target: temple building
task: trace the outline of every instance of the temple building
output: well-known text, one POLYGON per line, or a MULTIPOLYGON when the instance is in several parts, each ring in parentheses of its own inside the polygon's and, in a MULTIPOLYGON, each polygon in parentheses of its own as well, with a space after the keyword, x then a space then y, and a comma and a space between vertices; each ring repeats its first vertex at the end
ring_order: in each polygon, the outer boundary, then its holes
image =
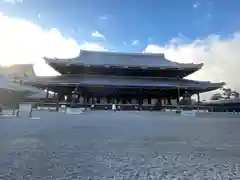
POLYGON ((165 58, 164 54, 129 53, 91 51, 81 50, 79 56, 72 59, 44 58, 47 64, 61 74, 58 76, 25 78, 24 83, 53 92, 58 101, 74 102, 87 105, 96 104, 110 104, 115 103, 124 105, 133 104, 142 106, 157 105, 175 105, 179 104, 180 96, 189 99, 193 95, 198 94, 198 101, 200 101, 199 94, 205 92, 214 90, 222 87, 226 83, 215 83, 189 80, 184 78, 202 68, 203 64, 185 64, 173 62, 165 58))
POLYGON ((0 66, 0 106, 8 107, 17 107, 17 105, 27 97, 32 95, 41 93, 42 94, 45 92, 35 87, 30 86, 22 84, 20 79, 21 79, 28 76, 33 77, 35 76, 33 68, 33 65, 29 64, 17 64, 12 66, 4 67, 0 66))

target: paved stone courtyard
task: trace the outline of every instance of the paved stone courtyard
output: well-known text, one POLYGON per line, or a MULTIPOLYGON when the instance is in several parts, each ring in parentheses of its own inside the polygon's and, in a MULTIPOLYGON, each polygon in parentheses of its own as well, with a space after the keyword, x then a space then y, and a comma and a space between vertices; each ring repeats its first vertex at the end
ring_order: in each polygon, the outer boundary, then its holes
POLYGON ((240 119, 229 119, 217 118, 205 119, 201 118, 172 116, 165 116, 155 112, 114 112, 96 111, 94 112, 89 112, 79 115, 66 115, 61 113, 49 112, 34 112, 33 115, 40 118, 32 118, 25 117, 0 119, 0 140, 1 144, 0 153, 0 179, 9 180, 7 179, 31 180, 29 179, 50 180, 59 179, 63 180, 92 179, 123 179, 130 180, 134 179, 139 180, 144 179, 148 180, 152 179, 193 180, 204 179, 209 180, 214 179, 218 180, 223 179, 240 179, 240 119))

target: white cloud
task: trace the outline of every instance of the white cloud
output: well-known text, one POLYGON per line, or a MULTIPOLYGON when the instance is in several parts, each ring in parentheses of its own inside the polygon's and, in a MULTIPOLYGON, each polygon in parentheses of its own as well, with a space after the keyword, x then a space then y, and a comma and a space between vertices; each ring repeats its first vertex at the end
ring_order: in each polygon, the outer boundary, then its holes
POLYGON ((193 4, 193 8, 197 8, 200 4, 199 2, 195 2, 197 3, 193 4))
POLYGON ((15 4, 18 3, 23 3, 23 0, 1 0, 7 3, 15 4))
POLYGON ((105 16, 100 16, 99 19, 102 20, 106 20, 110 17, 107 15, 103 15, 105 16))
MULTIPOLYGON (((210 36, 206 39, 196 40, 190 43, 186 43, 182 42, 178 43, 178 41, 171 42, 167 45, 163 46, 159 45, 149 44, 145 50, 145 52, 160 53, 165 53, 166 58, 175 61, 182 63, 199 63, 203 62, 204 66, 202 69, 188 77, 189 78, 197 80, 204 80, 216 82, 220 82, 224 81, 227 83, 227 87, 240 91, 240 82, 237 77, 240 77, 240 41, 240 33, 235 33, 230 37, 226 40, 222 40, 219 36, 216 35, 210 36)), ((206 94, 205 97, 209 97, 210 94, 206 94)))
POLYGON ((40 21, 41 18, 41 14, 38 14, 37 16, 40 21))
POLYGON ((80 49, 84 50, 88 50, 101 51, 108 51, 108 49, 106 49, 103 45, 91 43, 85 42, 87 43, 85 43, 81 45, 80 44, 80 49))
POLYGON ((103 39, 105 39, 105 36, 99 32, 97 31, 96 31, 92 33, 92 37, 103 39))
POLYGON ((80 48, 87 49, 95 50, 104 49, 101 45, 85 43, 80 45, 74 40, 70 38, 66 38, 56 29, 43 30, 42 28, 28 21, 22 19, 5 16, 1 12, 0 15, 0 64, 4 65, 15 64, 19 64, 32 63, 36 64, 35 68, 37 75, 53 75, 58 74, 54 71, 44 63, 42 57, 46 56, 49 57, 68 58, 77 56, 79 54, 80 48))
POLYGON ((132 45, 136 45, 139 44, 139 40, 133 40, 132 43, 132 45))

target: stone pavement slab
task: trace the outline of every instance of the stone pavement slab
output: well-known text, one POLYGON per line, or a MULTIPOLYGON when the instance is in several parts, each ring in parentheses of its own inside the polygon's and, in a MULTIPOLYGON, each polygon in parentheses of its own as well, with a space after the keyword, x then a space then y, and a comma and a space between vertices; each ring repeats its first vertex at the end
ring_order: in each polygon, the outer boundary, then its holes
POLYGON ((51 179, 148 179, 195 179, 236 179, 240 177, 240 120, 236 119, 213 118, 209 119, 205 118, 200 118, 162 115, 156 112, 134 112, 122 111, 118 112, 104 111, 91 111, 78 115, 68 115, 63 113, 51 112, 34 112, 32 116, 40 118, 18 117, 15 122, 7 119, 0 119, 0 140, 1 144, 0 153, 0 179, 39 179, 44 180, 51 179))

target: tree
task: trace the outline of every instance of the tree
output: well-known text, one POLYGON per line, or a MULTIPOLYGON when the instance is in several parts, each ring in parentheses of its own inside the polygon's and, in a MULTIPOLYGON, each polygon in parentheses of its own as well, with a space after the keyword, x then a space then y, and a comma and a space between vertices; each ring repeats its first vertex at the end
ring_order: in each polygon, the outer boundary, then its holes
POLYGON ((232 91, 232 97, 233 95, 235 99, 239 99, 240 95, 240 93, 236 91, 232 91))
POLYGON ((222 91, 223 89, 223 95, 227 98, 225 99, 230 99, 231 96, 233 91, 229 88, 223 88, 222 91))
POLYGON ((240 93, 229 88, 224 88, 222 89, 223 93, 222 92, 223 96, 225 96, 226 99, 230 99, 232 95, 235 99, 239 99, 240 97, 240 93))

